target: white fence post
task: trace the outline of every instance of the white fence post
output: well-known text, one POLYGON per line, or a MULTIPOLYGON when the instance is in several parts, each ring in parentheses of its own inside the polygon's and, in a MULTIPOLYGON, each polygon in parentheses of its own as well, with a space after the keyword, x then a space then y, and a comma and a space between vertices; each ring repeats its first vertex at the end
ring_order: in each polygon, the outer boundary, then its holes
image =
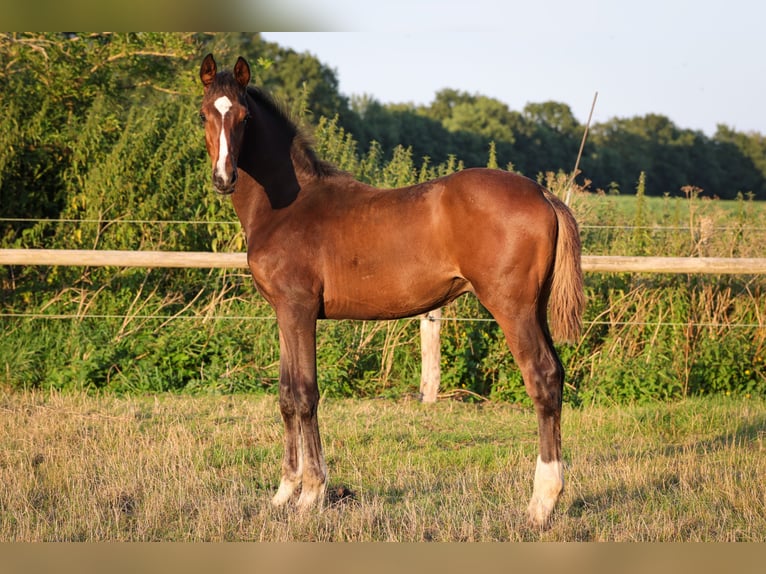
POLYGON ((422 358, 421 371, 420 398, 423 403, 436 403, 440 382, 440 334, 442 313, 442 309, 436 309, 422 316, 420 322, 421 344, 421 354, 422 358))

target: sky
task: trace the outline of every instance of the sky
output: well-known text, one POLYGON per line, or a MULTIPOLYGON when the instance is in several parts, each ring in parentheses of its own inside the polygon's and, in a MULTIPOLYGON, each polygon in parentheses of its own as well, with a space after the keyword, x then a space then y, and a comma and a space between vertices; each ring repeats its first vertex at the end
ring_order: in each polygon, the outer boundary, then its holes
POLYGON ((299 52, 308 51, 337 73, 340 92, 348 96, 367 94, 384 103, 429 104, 440 89, 449 88, 494 97, 519 112, 526 103, 552 100, 568 104, 579 121, 585 123, 597 91, 593 123, 654 113, 668 116, 679 128, 699 130, 712 137, 720 123, 740 131, 766 133, 766 3, 749 0, 644 0, 637 2, 606 0, 392 0, 371 2, 360 0, 280 0, 281 10, 306 15, 319 29, 340 31, 314 32, 263 32, 263 38, 299 52))

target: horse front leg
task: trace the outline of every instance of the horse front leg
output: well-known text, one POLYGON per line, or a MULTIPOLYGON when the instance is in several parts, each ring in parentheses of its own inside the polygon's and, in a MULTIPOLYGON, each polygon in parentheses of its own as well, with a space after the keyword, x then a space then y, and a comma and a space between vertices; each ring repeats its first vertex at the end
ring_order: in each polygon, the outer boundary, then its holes
POLYGON ((281 506, 291 499, 296 489, 300 486, 303 472, 302 467, 303 453, 301 431, 289 375, 286 371, 285 357, 286 355, 283 338, 280 329, 280 356, 279 399, 280 410, 284 425, 284 449, 281 478, 279 487, 272 499, 273 506, 281 506))
POLYGON ((296 506, 301 512, 321 501, 325 491, 327 472, 322 449, 317 416, 319 397, 316 367, 316 316, 310 313, 298 313, 284 312, 278 314, 280 334, 280 408, 285 427, 285 448, 280 486, 272 501, 274 505, 282 505, 290 499, 300 484, 301 493, 296 506))

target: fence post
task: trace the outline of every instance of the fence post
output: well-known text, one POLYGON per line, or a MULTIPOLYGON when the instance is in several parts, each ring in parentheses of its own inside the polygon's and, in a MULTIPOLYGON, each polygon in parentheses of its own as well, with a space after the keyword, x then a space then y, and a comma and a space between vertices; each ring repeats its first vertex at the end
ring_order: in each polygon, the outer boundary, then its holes
POLYGON ((442 309, 436 309, 422 316, 420 322, 421 344, 421 354, 422 358, 421 369, 420 399, 424 403, 436 403, 440 381, 440 336, 442 309))

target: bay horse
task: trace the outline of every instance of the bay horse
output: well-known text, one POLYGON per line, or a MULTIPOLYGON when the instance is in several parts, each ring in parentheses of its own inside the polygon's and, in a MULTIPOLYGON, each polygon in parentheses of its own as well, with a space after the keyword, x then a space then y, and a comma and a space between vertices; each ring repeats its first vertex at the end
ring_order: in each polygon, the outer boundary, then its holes
POLYGON ((401 189, 379 189, 361 182, 318 157, 301 130, 269 95, 252 85, 248 62, 240 56, 232 70, 219 71, 211 53, 203 59, 199 74, 204 90, 201 110, 214 187, 220 194, 229 195, 246 236, 248 264, 257 290, 274 309, 278 323, 280 352, 279 405, 285 429, 281 482, 271 502, 277 507, 290 501, 300 486, 297 509, 302 512, 323 501, 327 477, 317 417, 319 397, 316 361, 316 324, 319 319, 387 320, 415 316, 446 305, 464 293, 473 293, 501 327, 538 416, 539 450, 528 516, 533 526, 546 526, 564 485, 560 431, 564 371, 552 340, 573 341, 579 337, 584 303, 578 225, 565 203, 530 179, 506 171, 474 168, 401 189))

